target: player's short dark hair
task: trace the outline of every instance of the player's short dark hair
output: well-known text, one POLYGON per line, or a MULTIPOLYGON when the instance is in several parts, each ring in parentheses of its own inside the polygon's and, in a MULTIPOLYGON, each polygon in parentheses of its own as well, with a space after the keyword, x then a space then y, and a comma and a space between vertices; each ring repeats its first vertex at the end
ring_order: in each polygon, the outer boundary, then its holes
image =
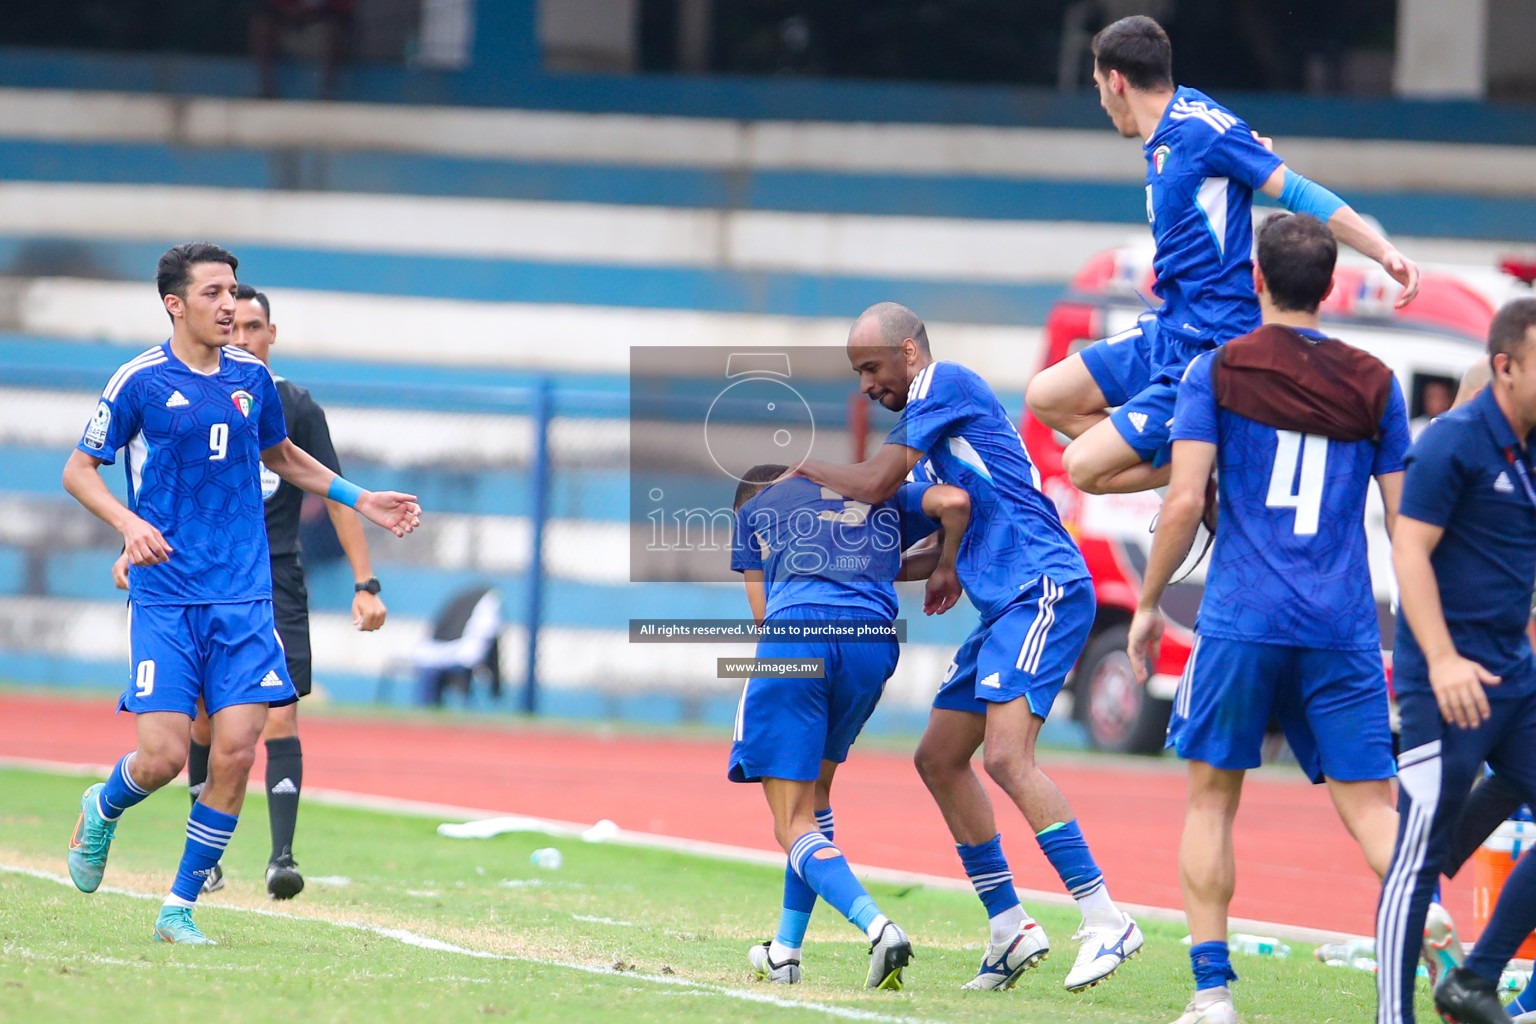
POLYGON ((271 319, 271 309, 269 300, 265 293, 259 291, 252 285, 241 283, 237 285, 236 300, 251 300, 257 302, 263 309, 266 319, 270 325, 271 319))
POLYGON ((220 246, 206 242, 180 244, 166 251, 159 259, 156 274, 156 282, 161 298, 171 293, 185 299, 193 265, 205 263, 223 263, 228 265, 233 273, 238 267, 238 261, 234 255, 220 246))
POLYGON ((1315 217, 1305 214, 1277 212, 1266 218, 1259 229, 1257 243, 1258 263, 1272 302, 1279 310, 1314 314, 1330 289, 1337 257, 1337 243, 1327 226, 1315 217))
POLYGON ((762 491, 772 482, 788 471, 788 466, 771 464, 760 464, 749 469, 740 480, 735 495, 733 509, 739 510, 743 504, 762 491))
POLYGON ((1536 297, 1517 298, 1503 306, 1494 317, 1489 329, 1488 348, 1490 357, 1503 352, 1513 359, 1529 341, 1531 328, 1536 327, 1536 297))
POLYGON ((1165 31, 1154 19, 1143 15, 1134 15, 1114 22, 1094 35, 1091 46, 1097 67, 1103 72, 1118 71, 1132 87, 1141 90, 1154 90, 1173 87, 1171 44, 1165 31))

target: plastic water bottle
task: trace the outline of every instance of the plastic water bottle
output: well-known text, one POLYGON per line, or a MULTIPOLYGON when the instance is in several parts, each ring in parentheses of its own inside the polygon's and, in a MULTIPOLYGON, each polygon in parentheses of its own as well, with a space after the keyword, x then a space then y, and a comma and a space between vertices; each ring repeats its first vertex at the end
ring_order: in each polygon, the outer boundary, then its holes
POLYGON ((563 862, 562 854, 557 848, 548 847, 535 850, 530 857, 530 862, 532 866, 547 870, 555 870, 560 868, 563 862))
POLYGON ((1375 958, 1375 939, 1363 938, 1341 943, 1329 943, 1317 947, 1314 952, 1315 959, 1325 963, 1333 960, 1349 962, 1361 957, 1375 958))
POLYGON ((1233 933, 1229 938, 1229 948, 1231 952, 1260 956, 1284 958, 1290 955, 1290 947, 1277 938, 1243 933, 1233 933))
POLYGON ((1502 973, 1498 987, 1500 991, 1511 992, 1520 992, 1524 990, 1531 980, 1532 972, 1527 970, 1515 969, 1506 969, 1502 973))

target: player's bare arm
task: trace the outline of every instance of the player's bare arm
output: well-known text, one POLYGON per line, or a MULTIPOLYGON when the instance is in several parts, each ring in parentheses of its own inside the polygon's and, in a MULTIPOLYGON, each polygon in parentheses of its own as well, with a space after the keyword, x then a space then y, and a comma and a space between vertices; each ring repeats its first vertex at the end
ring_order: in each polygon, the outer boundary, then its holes
POLYGON ((743 571, 743 578, 748 602, 755 624, 761 626, 766 616, 766 606, 767 600, 763 569, 749 569, 743 571))
POLYGON ((923 456, 923 452, 899 444, 885 443, 873 457, 861 463, 844 465, 809 459, 790 471, 785 477, 804 477, 849 499, 875 504, 889 500, 895 495, 911 470, 923 456))
POLYGON ((963 592, 956 565, 962 538, 969 521, 971 506, 969 495, 964 489, 948 485, 934 485, 924 492, 922 506, 923 513, 941 524, 942 534, 936 563, 930 573, 925 591, 924 612, 929 615, 942 614, 955 606, 963 592))
POLYGON ((1174 573, 1187 556, 1204 513, 1207 487, 1216 459, 1216 445, 1203 441, 1177 440, 1173 442, 1172 473, 1159 517, 1136 611, 1130 628, 1127 651, 1138 681, 1146 684, 1165 627, 1159 603, 1174 573))
POLYGON ((1405 472, 1400 471, 1379 475, 1374 478, 1383 502, 1385 514, 1385 528, 1390 539, 1395 536, 1395 527, 1402 494, 1405 472))
POLYGON ((1499 684, 1500 678, 1457 652, 1445 620, 1438 583, 1430 559, 1445 529, 1405 516, 1398 516, 1392 544, 1393 563, 1400 592, 1400 608, 1427 663, 1430 683, 1444 720, 1462 728, 1475 728, 1489 717, 1490 711, 1484 687, 1499 684))
POLYGON ((174 550, 156 528, 132 512, 115 497, 100 476, 99 468, 104 462, 77 450, 72 452, 63 471, 62 483, 66 491, 96 516, 121 533, 124 541, 124 553, 130 563, 139 566, 149 566, 167 561, 174 550))
MULTIPOLYGON (((1342 204, 1326 218, 1326 224, 1338 240, 1380 264, 1404 288, 1394 303, 1396 308, 1403 308, 1417 296, 1420 276, 1419 269, 1347 204, 1342 204)), ((1281 199, 1299 176, 1282 163, 1265 182, 1260 191, 1273 198, 1281 199)), ((1307 185, 1327 193, 1304 178, 1298 178, 1307 185)), ((1297 209, 1292 203, 1287 206, 1295 212, 1311 212, 1306 209, 1297 209)))
MULTIPOLYGON (((330 493, 336 481, 347 482, 287 439, 262 451, 262 463, 286 481, 306 491, 328 498, 339 497, 330 493)), ((354 497, 357 511, 374 523, 402 538, 420 524, 420 509, 416 496, 393 491, 370 491, 358 489, 354 497)))
MULTIPOLYGON (((374 578, 367 542, 358 514, 352 509, 338 501, 327 499, 325 505, 340 544, 353 572, 355 583, 362 584, 374 578)), ((364 590, 356 591, 352 604, 353 623, 361 631, 373 631, 379 629, 385 621, 387 609, 379 596, 364 590)))

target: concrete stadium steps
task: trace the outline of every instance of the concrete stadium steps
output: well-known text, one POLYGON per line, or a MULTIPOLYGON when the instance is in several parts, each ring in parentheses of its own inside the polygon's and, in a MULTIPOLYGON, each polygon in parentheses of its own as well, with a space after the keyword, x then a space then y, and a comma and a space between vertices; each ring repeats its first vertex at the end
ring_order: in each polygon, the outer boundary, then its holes
MULTIPOLYGON (((791 169, 851 173, 1004 177, 1141 183, 1145 172, 1140 152, 1104 125, 1098 130, 883 123, 843 123, 572 113, 554 111, 168 97, 81 91, 0 89, 0 136, 67 141, 128 141, 212 148, 406 152, 509 160, 746 170, 791 169)), ((1276 137, 1276 148, 1297 168, 1337 188, 1536 196, 1536 153, 1523 146, 1285 136, 1258 120, 1252 126, 1276 137)))

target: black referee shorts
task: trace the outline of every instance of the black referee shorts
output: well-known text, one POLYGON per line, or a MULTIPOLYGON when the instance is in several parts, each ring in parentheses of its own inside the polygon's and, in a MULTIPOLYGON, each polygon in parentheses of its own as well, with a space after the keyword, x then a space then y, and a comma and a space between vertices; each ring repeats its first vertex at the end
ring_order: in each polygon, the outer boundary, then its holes
POLYGON ((273 556, 271 560, 275 622, 277 631, 285 651, 287 666, 296 691, 300 697, 307 696, 312 689, 308 602, 303 569, 297 554, 273 556))

